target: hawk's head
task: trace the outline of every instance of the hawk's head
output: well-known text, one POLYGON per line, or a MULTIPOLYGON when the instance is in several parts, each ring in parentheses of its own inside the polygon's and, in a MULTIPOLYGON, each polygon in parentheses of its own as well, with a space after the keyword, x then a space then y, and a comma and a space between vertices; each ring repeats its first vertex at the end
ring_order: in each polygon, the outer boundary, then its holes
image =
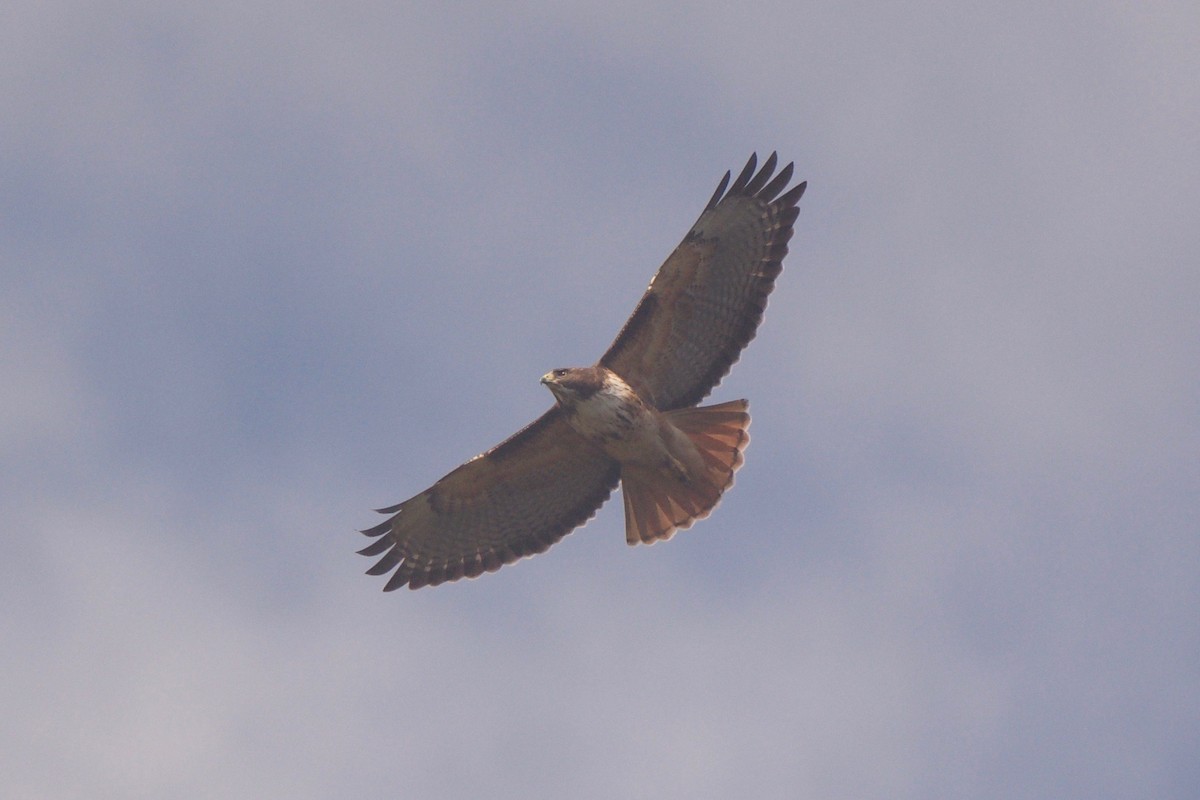
POLYGON ((582 368, 566 368, 554 369, 542 376, 541 382, 549 388, 559 402, 566 405, 588 399, 603 388, 607 371, 602 367, 586 367, 582 368))

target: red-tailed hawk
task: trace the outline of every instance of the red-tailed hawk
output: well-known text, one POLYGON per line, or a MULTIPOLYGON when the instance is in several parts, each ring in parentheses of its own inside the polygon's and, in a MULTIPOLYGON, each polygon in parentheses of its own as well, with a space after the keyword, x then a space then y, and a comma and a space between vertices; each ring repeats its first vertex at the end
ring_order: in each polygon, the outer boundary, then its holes
POLYGON ((628 322, 596 366, 553 370, 540 379, 554 395, 557 403, 541 417, 499 445, 460 466, 425 491, 400 504, 379 511, 390 518, 362 533, 378 539, 359 553, 382 557, 367 573, 380 576, 393 570, 385 592, 406 585, 413 589, 478 575, 543 551, 592 517, 620 482, 623 493, 628 544, 654 543, 710 514, 741 464, 750 421, 745 400, 695 407, 726 374, 755 333, 786 252, 806 182, 786 190, 794 169, 790 162, 777 174, 774 152, 757 172, 754 154, 732 185, 727 172, 692 229, 661 267, 628 322))

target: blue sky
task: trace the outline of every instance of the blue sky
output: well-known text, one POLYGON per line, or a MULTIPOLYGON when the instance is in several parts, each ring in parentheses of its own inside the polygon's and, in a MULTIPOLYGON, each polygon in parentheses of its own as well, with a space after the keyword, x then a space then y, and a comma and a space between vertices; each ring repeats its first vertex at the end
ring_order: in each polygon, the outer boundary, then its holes
POLYGON ((0 374, 0 489, 5 781, 10 797, 695 797, 1195 797, 1200 790, 1200 380, 1200 225, 1200 12, 1188 3, 957 3, 840 5, 579 3, 323 5, 15 2, 0 31, 0 374), (355 552, 375 508, 401 501, 543 412, 552 399, 537 380, 548 368, 596 360, 723 175, 774 149, 811 183, 761 333, 712 399, 751 398, 754 421, 746 465, 716 514, 662 546, 628 549, 619 501, 546 554, 473 581, 386 596, 355 552))

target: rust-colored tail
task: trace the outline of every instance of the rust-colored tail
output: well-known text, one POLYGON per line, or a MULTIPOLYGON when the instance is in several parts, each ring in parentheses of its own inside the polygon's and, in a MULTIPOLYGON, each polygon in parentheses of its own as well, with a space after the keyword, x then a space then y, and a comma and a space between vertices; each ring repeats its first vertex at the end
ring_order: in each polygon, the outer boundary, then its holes
POLYGON ((677 529, 689 527, 692 523, 707 516, 719 501, 722 494, 733 482, 735 472, 744 461, 742 453, 749 441, 748 429, 750 421, 746 399, 711 406, 681 409, 665 413, 667 420, 686 436, 696 448, 700 458, 686 476, 682 477, 670 471, 640 466, 623 467, 621 479, 625 510, 627 541, 630 545, 669 539, 677 529))

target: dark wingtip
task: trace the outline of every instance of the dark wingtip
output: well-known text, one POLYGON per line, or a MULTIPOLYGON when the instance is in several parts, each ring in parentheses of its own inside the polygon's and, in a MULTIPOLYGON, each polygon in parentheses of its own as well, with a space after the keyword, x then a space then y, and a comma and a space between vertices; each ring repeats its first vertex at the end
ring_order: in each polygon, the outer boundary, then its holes
POLYGON ((375 564, 366 571, 367 575, 377 576, 385 574, 398 566, 403 559, 403 554, 398 548, 394 548, 387 553, 375 564))
POLYGON ((794 163, 788 163, 767 185, 758 192, 758 197, 767 202, 771 202, 787 185, 790 181, 794 171, 794 163))
POLYGON ((774 172, 778 160, 776 152, 772 152, 757 173, 743 189, 744 193, 751 196, 758 194, 774 172))
POLYGON ((740 194, 744 192, 746 186, 753 176, 757 162, 757 153, 752 153, 742 171, 734 182, 732 187, 730 187, 729 194, 740 194))
POLYGON ((785 207, 789 206, 793 206, 798 202, 805 192, 807 185, 807 181, 803 181, 794 187, 776 201, 779 204, 785 207))
POLYGON ((389 537, 383 537, 376 540, 364 548, 356 551, 358 554, 370 557, 379 555, 395 545, 389 537))
MULTIPOLYGON (((407 571, 402 568, 395 573, 388 581, 383 588, 383 592, 391 592, 405 585, 409 584, 410 576, 407 571)), ((416 585, 410 588, 418 588, 416 585)))
MULTIPOLYGON (((711 210, 726 197, 737 195, 755 196, 767 202, 775 202, 785 206, 796 203, 804 193, 807 182, 803 182, 777 199, 777 195, 786 188, 794 173, 794 162, 789 162, 775 175, 775 168, 778 162, 777 152, 773 151, 763 163, 761 170, 757 168, 757 153, 752 153, 744 167, 730 186, 731 171, 727 171, 705 207, 705 211, 711 210)), ((389 509, 384 512, 389 513, 396 509, 389 509)))
POLYGON ((391 520, 388 520, 377 525, 367 529, 361 530, 358 532, 370 537, 377 537, 382 535, 390 529, 391 525, 391 520))
POLYGON ((726 171, 718 186, 714 192, 705 208, 706 212, 716 206, 723 196, 731 178, 731 171, 726 171))

